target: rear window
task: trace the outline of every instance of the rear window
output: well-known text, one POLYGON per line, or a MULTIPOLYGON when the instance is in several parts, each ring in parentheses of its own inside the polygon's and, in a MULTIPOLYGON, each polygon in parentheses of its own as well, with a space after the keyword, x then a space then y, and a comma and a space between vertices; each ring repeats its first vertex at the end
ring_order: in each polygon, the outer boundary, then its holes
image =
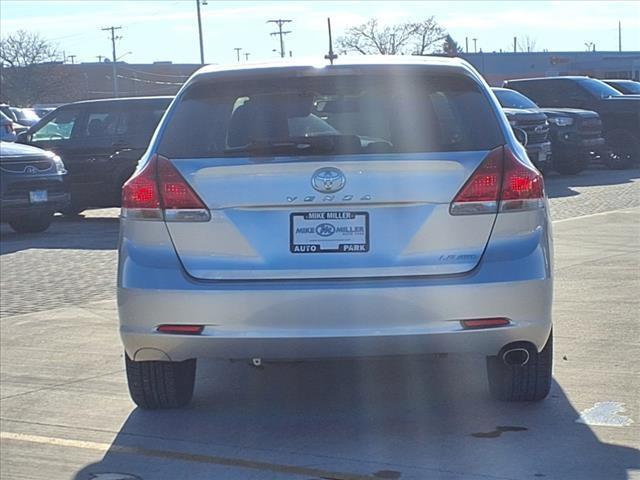
POLYGON ((462 76, 428 76, 412 74, 354 75, 283 78, 225 82, 219 81, 197 84, 185 92, 169 119, 157 152, 170 158, 194 158, 224 156, 318 155, 466 151, 488 150, 504 142, 498 121, 487 98, 474 81, 462 76))
POLYGON ((522 109, 539 108, 536 104, 528 98, 518 92, 511 90, 493 90, 501 106, 507 108, 522 109))

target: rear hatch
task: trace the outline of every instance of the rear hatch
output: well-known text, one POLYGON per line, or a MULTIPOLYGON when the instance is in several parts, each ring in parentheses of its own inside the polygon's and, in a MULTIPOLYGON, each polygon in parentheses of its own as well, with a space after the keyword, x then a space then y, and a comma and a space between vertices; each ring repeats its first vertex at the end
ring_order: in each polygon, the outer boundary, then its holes
POLYGON ((496 214, 451 216, 448 206, 492 148, 504 143, 498 120, 482 87, 466 75, 429 75, 411 70, 390 75, 301 75, 261 81, 254 79, 233 82, 213 81, 193 85, 182 95, 167 121, 157 152, 170 160, 210 211, 210 220, 202 222, 167 221, 167 227, 184 269, 195 278, 212 280, 253 279, 352 278, 391 276, 460 274, 477 266, 490 235, 496 214))

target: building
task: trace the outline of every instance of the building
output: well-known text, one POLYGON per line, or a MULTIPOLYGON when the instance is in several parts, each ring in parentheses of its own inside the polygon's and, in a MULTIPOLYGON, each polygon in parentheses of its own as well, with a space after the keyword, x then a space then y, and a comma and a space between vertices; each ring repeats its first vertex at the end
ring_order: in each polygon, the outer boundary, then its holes
POLYGON ((508 79, 572 75, 584 75, 596 78, 622 78, 640 80, 640 52, 497 52, 487 53, 483 52, 462 54, 461 56, 473 65, 486 79, 493 86, 501 86, 503 81, 508 79))
MULTIPOLYGON (((0 92, 1 100, 15 105, 26 106, 34 104, 59 104, 88 99, 109 98, 114 96, 113 67, 112 62, 96 62, 73 64, 65 64, 54 62, 23 67, 11 68, 5 66, 0 69, 1 88, 0 92)), ((174 64, 170 62, 155 62, 151 64, 129 64, 125 62, 117 62, 116 69, 118 96, 174 95, 193 72, 200 68, 201 64, 174 64)))

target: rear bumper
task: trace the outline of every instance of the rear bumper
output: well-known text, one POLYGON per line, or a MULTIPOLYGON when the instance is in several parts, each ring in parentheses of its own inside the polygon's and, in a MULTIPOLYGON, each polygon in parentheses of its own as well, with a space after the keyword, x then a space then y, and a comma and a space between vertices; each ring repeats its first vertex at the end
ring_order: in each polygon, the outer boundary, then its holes
POLYGON ((526 146, 527 155, 534 165, 543 167, 551 163, 551 142, 547 142, 540 144, 532 144, 526 146))
POLYGON ((46 212, 54 212, 62 209, 69 205, 70 199, 69 193, 56 193, 50 192, 48 195, 48 201, 39 203, 30 203, 29 199, 24 197, 18 198, 4 198, 0 199, 0 210, 3 221, 15 217, 46 212))
POLYGON ((550 282, 539 281, 510 285, 490 285, 466 289, 435 288, 431 287, 334 289, 318 292, 291 291, 239 292, 232 294, 188 294, 120 291, 121 336, 128 354, 135 360, 169 360, 178 361, 193 357, 292 359, 334 357, 405 355, 433 353, 478 353, 494 356, 505 344, 516 341, 530 341, 540 350, 546 342, 551 328, 551 317, 547 307, 551 301, 550 282), (464 330, 459 320, 491 317, 499 314, 511 318, 512 324, 504 327, 476 330, 464 330), (162 323, 206 324, 203 334, 197 336, 156 333, 155 328, 162 323), (134 315, 137 322, 128 322, 134 315))
POLYGON ((135 224, 121 228, 118 300, 121 337, 128 355, 135 360, 182 360, 195 357, 287 359, 444 353, 477 353, 494 356, 505 344, 515 341, 529 341, 542 350, 551 329, 552 267, 550 232, 545 220, 526 234, 501 238, 501 221, 496 222, 493 235, 479 265, 467 274, 447 276, 340 280, 234 281, 198 281, 186 275, 171 246, 164 243, 162 224, 146 221, 144 237, 135 244, 126 239, 135 224), (512 323, 508 326, 478 330, 465 330, 460 320, 508 317, 512 323), (200 336, 157 333, 157 327, 163 324, 194 324, 206 326, 200 336), (142 240, 155 244, 139 248, 142 240))
POLYGON ((577 134, 573 134, 567 138, 565 138, 561 135, 557 136, 552 143, 553 150, 559 152, 578 153, 586 153, 600 149, 605 146, 605 139, 602 137, 583 138, 577 134))

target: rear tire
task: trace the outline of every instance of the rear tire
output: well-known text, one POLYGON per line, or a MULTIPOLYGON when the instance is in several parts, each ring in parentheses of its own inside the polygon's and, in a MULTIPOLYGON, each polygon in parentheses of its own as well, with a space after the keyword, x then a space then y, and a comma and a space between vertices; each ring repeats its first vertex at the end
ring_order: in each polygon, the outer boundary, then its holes
POLYGON ((529 361, 523 366, 509 366, 496 356, 487 357, 487 372, 491 394, 498 400, 514 402, 539 401, 547 397, 550 390, 552 377, 553 341, 553 334, 551 333, 544 348, 541 352, 531 355, 529 361))
POLYGON ((69 218, 78 217, 86 208, 83 206, 71 204, 60 212, 66 217, 69 218))
POLYGON ((624 130, 612 130, 606 137, 607 143, 612 151, 610 155, 603 160, 607 167, 613 169, 627 169, 640 160, 640 140, 631 133, 624 130))
POLYGON ((8 222, 13 230, 19 233, 38 233, 43 232, 48 229, 52 221, 53 213, 42 213, 40 214, 26 216, 12 220, 8 222))
POLYGON ((131 399, 142 409, 163 409, 184 407, 191 401, 194 389, 196 366, 196 359, 191 359, 180 362, 160 361, 145 361, 135 362, 125 353, 126 372, 131 399))

